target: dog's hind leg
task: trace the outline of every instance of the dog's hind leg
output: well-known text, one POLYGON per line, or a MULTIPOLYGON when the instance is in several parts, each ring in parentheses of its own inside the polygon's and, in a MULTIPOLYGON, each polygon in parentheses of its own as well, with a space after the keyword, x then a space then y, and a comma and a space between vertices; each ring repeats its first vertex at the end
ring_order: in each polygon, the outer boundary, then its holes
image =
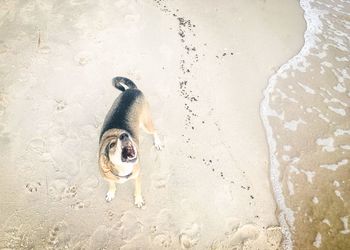
POLYGON ((156 149, 159 150, 162 148, 162 144, 160 139, 157 133, 152 120, 148 103, 147 103, 144 108, 143 113, 142 126, 146 132, 153 135, 153 142, 156 149))

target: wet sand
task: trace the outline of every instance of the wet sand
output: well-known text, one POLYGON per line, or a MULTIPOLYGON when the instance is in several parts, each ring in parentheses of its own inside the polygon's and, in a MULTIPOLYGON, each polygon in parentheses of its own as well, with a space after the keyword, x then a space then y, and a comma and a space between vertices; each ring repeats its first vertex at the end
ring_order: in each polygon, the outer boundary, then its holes
POLYGON ((279 209, 279 218, 286 236, 285 241, 285 249, 317 249, 350 249, 349 227, 348 222, 350 214, 349 197, 350 181, 349 168, 350 151, 349 139, 350 131, 349 108, 350 104, 349 37, 349 18, 350 4, 343 1, 316 1, 301 1, 307 23, 307 30, 305 34, 305 43, 300 53, 281 67, 277 74, 271 77, 266 92, 266 97, 262 105, 262 117, 265 123, 270 147, 272 181, 279 209))
POLYGON ((72 0, 63 2, 39 2, 3 1, 0 13, 0 80, 0 123, 1 166, 0 247, 12 249, 146 249, 177 249, 181 248, 208 249, 279 249, 282 236, 275 213, 276 207, 269 179, 268 151, 263 125, 260 119, 259 108, 268 79, 285 62, 299 51, 303 43, 302 35, 305 28, 302 10, 296 1, 223 1, 219 3, 198 1, 97 1, 72 0), (145 94, 150 103, 155 122, 165 146, 161 152, 156 152, 152 146, 151 138, 143 133, 141 140, 141 154, 143 193, 147 206, 140 210, 133 206, 132 183, 118 186, 115 200, 107 204, 104 199, 108 186, 98 174, 97 155, 99 133, 104 117, 119 92, 111 87, 111 80, 116 74, 132 79, 145 94))

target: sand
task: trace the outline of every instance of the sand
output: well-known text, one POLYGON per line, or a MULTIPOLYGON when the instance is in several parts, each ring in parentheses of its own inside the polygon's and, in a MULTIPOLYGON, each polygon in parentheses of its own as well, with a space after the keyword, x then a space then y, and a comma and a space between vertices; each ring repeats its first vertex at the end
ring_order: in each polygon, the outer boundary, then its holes
POLYGON ((0 248, 9 249, 205 249, 280 249, 282 234, 275 214, 276 208, 269 180, 267 143, 259 113, 259 106, 269 77, 282 64, 298 52, 303 43, 304 22, 301 9, 295 1, 221 1, 217 3, 205 1, 97 1, 71 0, 54 2, 42 1, 3 1, 0 13, 0 80, 0 127, 1 163, 0 248), (111 78, 117 75, 131 78, 145 94, 150 103, 155 123, 165 147, 160 153, 155 150, 148 135, 142 133, 141 142, 142 186, 146 205, 142 210, 134 207, 132 197, 133 186, 131 182, 118 186, 115 200, 106 204, 107 183, 99 176, 97 164, 98 138, 103 119, 118 92, 111 85, 111 78))

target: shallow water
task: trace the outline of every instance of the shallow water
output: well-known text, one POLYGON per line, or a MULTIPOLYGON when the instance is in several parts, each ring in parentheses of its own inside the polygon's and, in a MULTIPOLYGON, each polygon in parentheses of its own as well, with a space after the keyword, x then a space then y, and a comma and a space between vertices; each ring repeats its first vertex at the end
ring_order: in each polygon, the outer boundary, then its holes
POLYGON ((350 215, 349 201, 350 197, 350 121, 349 117, 350 93, 350 58, 349 54, 350 22, 350 1, 334 1, 318 0, 314 1, 302 0, 300 4, 305 11, 304 16, 307 23, 307 29, 304 36, 305 44, 300 52, 279 69, 277 73, 270 78, 261 107, 261 115, 264 122, 269 144, 270 153, 271 179, 275 196, 279 209, 278 215, 285 237, 284 245, 286 249, 350 249, 350 232, 348 223, 350 215))

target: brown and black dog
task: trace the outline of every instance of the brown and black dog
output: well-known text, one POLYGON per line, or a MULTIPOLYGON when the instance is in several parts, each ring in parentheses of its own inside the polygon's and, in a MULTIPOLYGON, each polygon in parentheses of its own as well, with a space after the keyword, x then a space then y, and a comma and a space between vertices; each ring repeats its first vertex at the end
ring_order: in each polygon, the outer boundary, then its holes
POLYGON ((99 152, 99 165, 100 171, 103 177, 109 184, 109 189, 106 195, 106 201, 109 202, 115 197, 116 183, 123 183, 131 179, 135 179, 135 189, 134 193, 135 199, 135 205, 140 208, 144 205, 144 203, 141 192, 139 155, 138 151, 139 145, 139 128, 142 127, 148 133, 153 135, 155 148, 161 150, 161 143, 153 124, 150 114, 149 105, 143 94, 131 80, 123 77, 115 77, 112 81, 114 86, 122 92, 115 100, 105 119, 100 135, 99 152), (123 84, 129 88, 126 90, 123 84))

